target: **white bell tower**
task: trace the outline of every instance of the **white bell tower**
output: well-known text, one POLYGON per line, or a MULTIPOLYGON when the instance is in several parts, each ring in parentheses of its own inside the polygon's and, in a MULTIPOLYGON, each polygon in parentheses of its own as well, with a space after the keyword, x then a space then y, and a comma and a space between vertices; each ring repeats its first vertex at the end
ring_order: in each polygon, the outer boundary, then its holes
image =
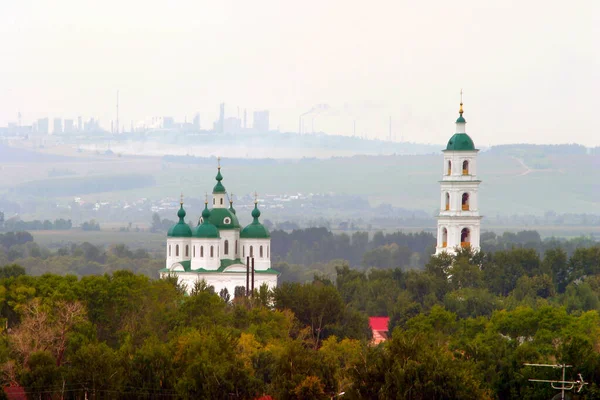
POLYGON ((478 206, 478 189, 481 181, 477 179, 477 154, 479 150, 475 148, 473 141, 466 133, 466 121, 463 116, 462 90, 461 92, 460 115, 456 122, 456 132, 449 141, 447 147, 444 151, 443 176, 440 182, 441 192, 440 212, 438 217, 436 255, 446 252, 454 254, 458 248, 469 247, 474 250, 480 250, 480 224, 481 218, 478 206))

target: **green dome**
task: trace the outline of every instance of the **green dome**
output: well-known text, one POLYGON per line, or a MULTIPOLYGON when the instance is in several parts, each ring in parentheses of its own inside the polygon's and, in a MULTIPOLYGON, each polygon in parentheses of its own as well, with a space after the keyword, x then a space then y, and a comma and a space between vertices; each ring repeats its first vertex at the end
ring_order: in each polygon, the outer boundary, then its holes
POLYGON ((206 202, 205 204, 205 208, 202 213, 203 223, 198 226, 195 230, 194 235, 195 238, 207 238, 216 239, 220 238, 220 233, 216 226, 210 223, 210 218, 211 212, 208 210, 206 202))
POLYGON ((228 209, 224 208, 213 208, 210 212, 209 222, 214 225, 220 230, 223 229, 239 229, 240 225, 237 217, 235 213, 228 209))
POLYGON ((215 179, 217 180, 217 184, 214 186, 213 190, 213 194, 222 193, 226 193, 226 189, 225 188, 221 182, 223 179, 223 177, 220 170, 220 167, 218 167, 218 173, 215 179))
POLYGON ((183 237, 187 238, 192 236, 192 231, 188 224, 186 224, 184 220, 186 213, 183 208, 183 204, 181 204, 179 209, 177 215, 179 219, 178 223, 172 226, 168 231, 167 236, 170 237, 183 237))
POLYGON ((452 136, 448 142, 446 150, 455 151, 474 151, 475 147, 473 142, 471 138, 465 133, 457 133, 452 136))
POLYGON ((242 230, 240 234, 240 238, 250 239, 269 239, 270 235, 269 231, 260 223, 258 219, 261 214, 258 208, 256 203, 255 207, 252 212, 253 222, 247 226, 242 230))
POLYGON ((456 121, 456 123, 466 123, 466 121, 462 115, 462 113, 456 121))

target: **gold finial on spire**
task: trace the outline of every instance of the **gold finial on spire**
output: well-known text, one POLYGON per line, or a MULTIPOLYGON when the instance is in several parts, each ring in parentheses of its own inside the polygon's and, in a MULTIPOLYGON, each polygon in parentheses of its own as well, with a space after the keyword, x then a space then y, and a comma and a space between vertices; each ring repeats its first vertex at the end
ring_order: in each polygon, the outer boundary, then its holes
POLYGON ((221 157, 219 156, 217 157, 218 165, 218 169, 220 169, 221 168, 220 163, 221 157))
POLYGON ((235 194, 231 193, 230 196, 229 201, 231 206, 233 203, 233 195, 235 194))
POLYGON ((181 191, 180 200, 180 205, 183 205, 184 201, 184 197, 182 192, 181 191))
POLYGON ((460 94, 460 107, 459 112, 462 116, 463 112, 463 91, 461 87, 460 94))
POLYGON ((258 195, 256 191, 255 190, 254 197, 255 195, 255 199, 254 203, 257 204, 258 202, 258 195))
POLYGON ((209 194, 205 193, 205 205, 209 204, 208 203, 208 195, 209 194))

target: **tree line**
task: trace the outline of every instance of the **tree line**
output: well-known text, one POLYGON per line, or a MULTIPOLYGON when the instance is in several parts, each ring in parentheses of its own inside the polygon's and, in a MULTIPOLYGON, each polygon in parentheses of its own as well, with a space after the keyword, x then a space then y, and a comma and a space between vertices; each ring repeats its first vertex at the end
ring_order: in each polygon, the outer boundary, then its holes
MULTIPOLYGON (((23 267, 13 264, 0 269, 0 325, 8 327, 0 335, 0 371, 4 384, 22 385, 32 398, 161 398, 252 399, 268 395, 278 399, 329 399, 343 392, 348 399, 549 399, 556 393, 550 386, 528 382, 528 378, 560 379, 555 370, 537 370, 524 363, 573 364, 566 378, 573 379, 580 372, 589 385, 573 398, 592 399, 600 395, 597 383, 600 377, 600 246, 578 247, 570 255, 560 246, 541 253, 531 248, 518 247, 492 252, 472 252, 466 248, 454 256, 433 256, 422 270, 394 268, 355 269, 343 260, 331 261, 334 275, 315 274, 309 283, 283 282, 273 291, 261 286, 251 298, 221 296, 203 282, 198 282, 187 296, 174 278, 156 280, 127 271, 78 278, 72 275, 26 275, 23 267), (390 315, 389 340, 379 345, 371 344, 367 315, 390 315)), ((121 247, 109 251, 132 257, 131 250, 121 247)), ((104 257, 101 252, 86 257, 104 257)))

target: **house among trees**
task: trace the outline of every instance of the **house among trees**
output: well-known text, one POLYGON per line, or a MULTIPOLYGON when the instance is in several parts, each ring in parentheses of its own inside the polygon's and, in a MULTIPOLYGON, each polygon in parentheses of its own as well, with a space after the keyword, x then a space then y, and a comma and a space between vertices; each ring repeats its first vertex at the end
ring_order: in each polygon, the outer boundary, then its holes
POLYGON ((389 317, 369 317, 369 324, 372 331, 372 344, 376 345, 388 339, 388 333, 389 317))

